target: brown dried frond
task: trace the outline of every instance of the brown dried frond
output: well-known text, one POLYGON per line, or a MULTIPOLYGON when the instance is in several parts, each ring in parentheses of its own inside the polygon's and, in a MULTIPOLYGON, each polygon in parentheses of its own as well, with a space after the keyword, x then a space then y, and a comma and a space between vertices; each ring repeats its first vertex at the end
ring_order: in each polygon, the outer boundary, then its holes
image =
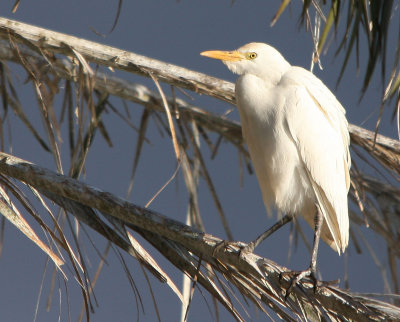
POLYGON ((70 213, 100 233, 111 242, 119 246, 140 260, 149 271, 168 279, 151 258, 146 259, 145 250, 132 249, 132 242, 116 235, 115 231, 96 215, 95 209, 104 214, 110 221, 119 223, 121 228, 125 225, 136 231, 167 257, 173 264, 199 282, 205 288, 239 321, 244 320, 236 308, 234 301, 228 300, 218 286, 207 277, 208 266, 202 265, 198 266, 199 261, 208 264, 225 279, 231 283, 249 300, 266 313, 269 306, 280 318, 288 321, 329 318, 333 321, 354 320, 360 321, 400 319, 400 309, 387 303, 345 291, 335 287, 321 287, 315 293, 312 281, 306 280, 296 286, 290 296, 285 300, 285 291, 290 281, 280 279, 280 273, 288 270, 267 259, 251 254, 236 255, 239 249, 231 246, 226 250, 214 253, 215 246, 222 240, 199 231, 151 211, 127 202, 99 189, 91 187, 69 177, 63 176, 7 154, 0 152, 0 172, 4 175, 22 181, 40 191, 49 198, 63 207, 70 213))

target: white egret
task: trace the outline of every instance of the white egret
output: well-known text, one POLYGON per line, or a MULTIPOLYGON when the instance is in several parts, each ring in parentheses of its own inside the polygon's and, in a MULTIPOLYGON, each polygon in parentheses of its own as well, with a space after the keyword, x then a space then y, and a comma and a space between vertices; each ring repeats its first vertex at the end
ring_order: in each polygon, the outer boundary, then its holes
POLYGON ((314 242, 310 266, 307 270, 295 273, 291 287, 307 275, 316 280, 316 261, 320 237, 339 254, 347 248, 349 235, 349 223, 347 198, 350 182, 349 171, 351 163, 349 151, 349 140, 348 123, 345 116, 345 110, 329 89, 312 73, 300 67, 291 66, 277 50, 265 43, 251 43, 233 51, 204 51, 201 55, 220 60, 234 73, 239 74, 235 88, 237 106, 240 114, 243 136, 246 140, 262 193, 264 203, 267 209, 274 205, 281 212, 286 214, 281 220, 245 248, 251 251, 272 232, 293 219, 294 215, 301 214, 314 229, 314 242))

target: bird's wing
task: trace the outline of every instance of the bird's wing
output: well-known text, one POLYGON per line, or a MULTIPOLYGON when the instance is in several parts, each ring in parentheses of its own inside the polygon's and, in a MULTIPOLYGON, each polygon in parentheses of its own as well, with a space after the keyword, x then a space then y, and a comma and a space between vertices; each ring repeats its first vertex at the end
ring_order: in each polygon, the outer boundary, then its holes
POLYGON ((345 115, 345 110, 326 86, 311 73, 301 68, 291 68, 283 77, 279 85, 286 99, 284 106, 288 131, 298 149, 299 155, 312 186, 320 207, 333 238, 338 252, 344 251, 348 243, 349 226, 347 196, 350 182, 349 171, 350 165, 348 125, 345 115))

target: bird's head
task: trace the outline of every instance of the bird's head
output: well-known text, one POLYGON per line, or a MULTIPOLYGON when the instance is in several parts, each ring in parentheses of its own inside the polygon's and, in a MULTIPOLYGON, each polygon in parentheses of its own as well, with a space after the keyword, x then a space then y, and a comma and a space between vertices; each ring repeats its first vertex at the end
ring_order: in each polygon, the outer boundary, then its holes
POLYGON ((233 73, 241 75, 246 74, 252 74, 263 78, 265 77, 274 78, 278 81, 283 73, 291 66, 280 53, 274 48, 264 43, 249 43, 233 51, 218 51, 220 50, 206 51, 202 52, 201 55, 212 58, 221 60, 233 73))

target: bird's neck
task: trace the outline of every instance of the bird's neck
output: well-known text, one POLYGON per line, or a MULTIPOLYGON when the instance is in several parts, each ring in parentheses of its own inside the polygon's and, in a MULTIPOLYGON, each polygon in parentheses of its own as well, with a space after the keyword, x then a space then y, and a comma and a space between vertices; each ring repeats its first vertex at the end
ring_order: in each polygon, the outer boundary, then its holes
POLYGON ((281 104, 280 100, 281 96, 278 93, 279 88, 276 88, 276 81, 268 79, 264 79, 252 74, 245 74, 238 78, 235 88, 236 97, 241 118, 253 118, 255 123, 259 120, 263 120, 270 119, 272 115, 276 113, 276 108, 281 104))
POLYGON ((279 66, 270 65, 268 66, 264 66, 264 68, 258 72, 253 73, 255 76, 259 77, 266 87, 270 88, 278 85, 281 80, 283 75, 290 69, 291 66, 288 62, 287 64, 279 66))

